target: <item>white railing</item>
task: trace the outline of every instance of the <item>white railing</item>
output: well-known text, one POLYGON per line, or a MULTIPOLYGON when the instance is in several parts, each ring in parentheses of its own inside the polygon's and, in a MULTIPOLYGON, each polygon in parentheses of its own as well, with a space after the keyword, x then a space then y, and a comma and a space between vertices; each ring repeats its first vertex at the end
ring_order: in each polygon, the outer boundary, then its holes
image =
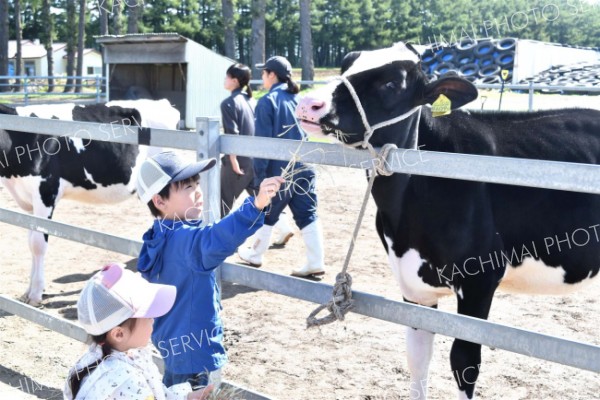
POLYGON ((12 96, 16 100, 22 99, 23 105, 29 105, 32 97, 45 97, 50 96, 54 97, 85 98, 91 99, 98 103, 105 101, 107 95, 102 91, 105 86, 106 78, 98 75, 92 76, 24 76, 0 76, 0 97, 12 96), (54 82, 54 90, 51 92, 47 92, 49 79, 54 82), (70 79, 72 83, 65 83, 70 79), (79 88, 79 92, 75 91, 79 88))

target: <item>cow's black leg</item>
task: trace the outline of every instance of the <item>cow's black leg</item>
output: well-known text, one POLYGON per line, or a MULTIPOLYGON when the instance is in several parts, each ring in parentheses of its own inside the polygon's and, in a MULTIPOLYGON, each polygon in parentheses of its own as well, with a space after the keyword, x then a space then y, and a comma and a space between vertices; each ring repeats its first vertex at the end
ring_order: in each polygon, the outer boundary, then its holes
MULTIPOLYGON (((459 392, 458 397, 459 400, 470 399, 474 399, 474 394, 476 382, 478 377, 481 363, 481 345, 457 339, 453 343, 450 355, 450 361, 453 375, 458 385, 459 392)), ((458 296, 458 313, 487 320, 495 288, 489 288, 486 290, 479 288, 480 289, 470 291, 466 288, 463 292, 463 296, 458 296)))

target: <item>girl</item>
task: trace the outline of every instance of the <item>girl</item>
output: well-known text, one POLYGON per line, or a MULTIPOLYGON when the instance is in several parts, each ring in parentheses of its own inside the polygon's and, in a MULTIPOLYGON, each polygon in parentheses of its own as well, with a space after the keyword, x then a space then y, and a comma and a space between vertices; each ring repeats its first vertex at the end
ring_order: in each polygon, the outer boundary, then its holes
POLYGON ((64 398, 69 400, 74 399, 100 400, 109 399, 154 399, 158 400, 183 399, 206 399, 213 388, 192 392, 189 382, 168 388, 163 385, 157 366, 152 362, 152 353, 147 346, 152 332, 153 318, 165 315, 171 308, 177 295, 175 286, 148 283, 139 275, 125 269, 123 265, 113 263, 106 266, 90 279, 82 291, 77 304, 79 321, 91 338, 93 342, 88 351, 70 371, 64 389, 64 398))
MULTIPOLYGON (((235 63, 227 69, 223 87, 232 93, 220 104, 224 133, 241 135, 254 136, 254 107, 252 103, 252 91, 249 85, 250 75, 250 69, 244 64, 235 63)), ((235 200, 245 189, 250 195, 254 194, 251 188, 253 177, 252 159, 247 157, 238 157, 233 154, 222 157, 221 182, 222 218, 229 213, 235 200)))

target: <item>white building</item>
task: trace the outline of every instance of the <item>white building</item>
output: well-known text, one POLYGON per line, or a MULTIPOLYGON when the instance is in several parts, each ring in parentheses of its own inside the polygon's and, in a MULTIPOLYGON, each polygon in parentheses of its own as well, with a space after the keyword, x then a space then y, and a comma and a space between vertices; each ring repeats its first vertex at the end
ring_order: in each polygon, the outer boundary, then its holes
MULTIPOLYGON (((43 45, 37 39, 33 41, 27 40, 21 40, 22 52, 23 74, 30 76, 48 76, 47 52, 43 45)), ((102 58, 101 53, 93 49, 84 49, 84 62, 83 75, 88 76, 101 75, 102 71, 102 58)), ((53 49, 53 60, 54 64, 53 71, 54 76, 66 75, 66 66, 67 62, 66 49, 66 43, 54 43, 52 47, 53 49)), ((14 75, 16 70, 16 41, 12 39, 9 43, 9 75, 14 75)))

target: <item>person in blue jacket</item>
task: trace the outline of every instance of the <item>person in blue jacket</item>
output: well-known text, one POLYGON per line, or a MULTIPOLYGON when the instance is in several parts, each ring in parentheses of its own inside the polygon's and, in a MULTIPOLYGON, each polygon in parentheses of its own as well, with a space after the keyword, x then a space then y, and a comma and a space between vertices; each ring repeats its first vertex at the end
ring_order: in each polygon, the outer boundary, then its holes
MULTIPOLYGON (((272 229, 284 208, 289 206, 296 224, 300 230, 305 244, 307 261, 303 266, 292 271, 292 275, 301 277, 324 274, 323 238, 321 226, 317 216, 317 196, 315 190, 316 172, 307 165, 296 162, 291 169, 293 176, 285 178, 291 183, 287 190, 279 192, 272 202, 271 208, 265 217, 265 224, 256 233, 253 245, 249 248, 240 248, 237 253, 243 261, 257 267, 262 265, 263 255, 269 246, 272 229)), ((304 134, 298 127, 295 117, 295 109, 298 103, 297 94, 300 88, 292 79, 292 68, 287 59, 280 56, 270 57, 264 64, 256 64, 257 68, 262 70, 263 87, 270 91, 259 99, 255 111, 255 136, 299 140, 305 140, 304 134)), ((265 177, 282 175, 288 163, 287 161, 271 160, 254 158, 254 187, 265 177)))
MULTIPOLYGON (((255 103, 249 83, 251 76, 250 67, 240 63, 234 63, 227 69, 224 81, 224 88, 231 92, 231 95, 221 102, 221 114, 224 133, 249 136, 254 136, 254 109, 255 103)), ((221 217, 228 215, 236 200, 244 190, 253 196, 253 165, 252 158, 246 157, 239 157, 234 154, 229 154, 222 157, 221 178, 221 217)), ((276 247, 284 247, 294 234, 283 212, 275 227, 278 234, 273 243, 276 247)))
POLYGON ((143 235, 143 243, 137 268, 149 282, 177 286, 177 295, 173 307, 166 315, 155 319, 152 341, 162 355, 165 365, 164 383, 167 387, 188 381, 194 390, 212 383, 217 387, 220 382, 220 371, 227 359, 223 343, 223 327, 220 315, 221 304, 215 269, 250 236, 263 225, 265 208, 276 194, 284 180, 280 177, 272 177, 261 181, 256 197, 248 197, 240 207, 218 222, 204 227, 200 218, 202 211, 203 197, 199 186, 200 172, 212 168, 216 162, 215 158, 194 163, 187 163, 174 152, 163 152, 145 160, 140 169, 137 182, 137 189, 140 199, 147 204, 155 220, 152 227, 143 235))

